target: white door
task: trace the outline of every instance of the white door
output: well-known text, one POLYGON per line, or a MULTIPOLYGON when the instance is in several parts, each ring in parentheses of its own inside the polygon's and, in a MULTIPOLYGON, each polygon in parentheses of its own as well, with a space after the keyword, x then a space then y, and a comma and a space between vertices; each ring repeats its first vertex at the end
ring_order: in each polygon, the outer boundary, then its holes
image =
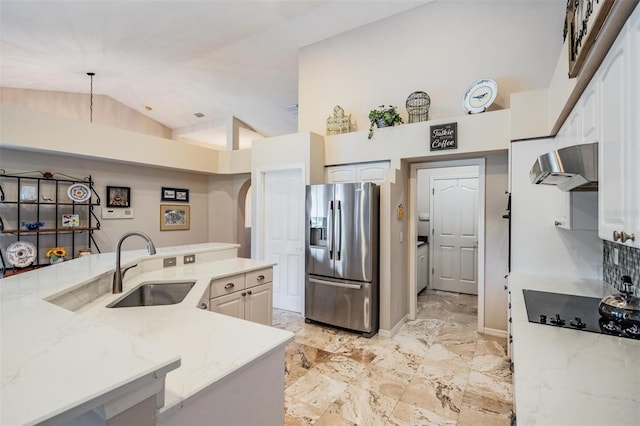
POLYGON ((479 184, 477 176, 469 178, 434 178, 432 182, 433 230, 432 246, 434 263, 433 268, 433 289, 472 294, 477 294, 478 290, 477 280, 478 276, 477 262, 478 252, 478 196, 479 184))
POLYGON ((304 247, 305 189, 302 177, 302 171, 298 169, 268 171, 264 175, 264 258, 275 262, 273 282, 273 307, 302 313, 304 301, 303 293, 304 285, 304 247))

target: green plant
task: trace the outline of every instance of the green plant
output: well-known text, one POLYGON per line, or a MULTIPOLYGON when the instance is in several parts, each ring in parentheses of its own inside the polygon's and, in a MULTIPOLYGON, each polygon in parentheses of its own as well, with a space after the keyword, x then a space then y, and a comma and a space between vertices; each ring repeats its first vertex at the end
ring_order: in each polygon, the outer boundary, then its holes
POLYGON ((398 112, 396 106, 388 105, 390 106, 381 105, 375 109, 371 110, 369 114, 369 119, 371 124, 368 137, 370 139, 372 138, 374 126, 382 127, 389 126, 394 126, 397 124, 402 124, 403 121, 398 112), (380 123, 380 121, 384 121, 384 123, 380 123))

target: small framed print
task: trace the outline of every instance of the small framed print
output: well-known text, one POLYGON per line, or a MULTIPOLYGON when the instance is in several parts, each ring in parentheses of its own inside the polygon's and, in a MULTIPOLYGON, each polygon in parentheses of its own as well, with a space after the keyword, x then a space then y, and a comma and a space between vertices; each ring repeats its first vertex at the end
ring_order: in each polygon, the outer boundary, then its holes
POLYGON ((183 230, 190 230, 190 206, 186 205, 178 205, 160 204, 160 231, 183 230))
POLYGON ((71 228, 79 227, 80 222, 79 217, 79 215, 75 214, 63 214, 62 217, 62 227, 71 228))
POLYGON ((130 187, 125 187, 107 186, 107 207, 126 208, 131 207, 130 196, 130 187))
POLYGON ((166 187, 161 187, 161 201, 189 202, 189 190, 187 189, 172 188, 166 187))

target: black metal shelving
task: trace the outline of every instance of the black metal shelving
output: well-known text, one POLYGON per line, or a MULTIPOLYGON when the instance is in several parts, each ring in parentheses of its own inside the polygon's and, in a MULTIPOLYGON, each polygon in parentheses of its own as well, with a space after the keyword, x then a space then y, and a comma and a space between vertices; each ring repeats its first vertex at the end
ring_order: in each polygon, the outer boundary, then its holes
POLYGON ((37 247, 37 256, 32 264, 22 269, 35 268, 48 265, 47 250, 53 247, 64 247, 70 258, 75 258, 79 248, 95 249, 99 254, 100 249, 94 238, 94 232, 100 229, 100 222, 93 208, 100 205, 100 198, 94 188, 92 177, 76 178, 62 174, 46 172, 29 172, 6 175, 3 171, 0 175, 0 242, 1 276, 19 272, 19 268, 7 269, 13 266, 6 263, 6 248, 15 241, 29 241, 37 247), (90 197, 85 201, 77 202, 68 197, 67 191, 70 186, 79 183, 86 185, 90 190, 90 197), (61 218, 63 214, 78 215, 79 223, 75 226, 62 227, 61 218), (42 222, 46 222, 42 228, 30 230, 23 227, 21 222, 42 222), (86 233, 86 240, 82 237, 86 233))

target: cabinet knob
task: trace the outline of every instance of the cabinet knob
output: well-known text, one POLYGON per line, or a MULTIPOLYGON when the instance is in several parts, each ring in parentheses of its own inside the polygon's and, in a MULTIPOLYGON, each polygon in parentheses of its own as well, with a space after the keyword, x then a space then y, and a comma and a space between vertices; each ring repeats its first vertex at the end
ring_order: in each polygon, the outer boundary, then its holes
POLYGON ((628 234, 622 230, 620 239, 622 243, 624 243, 629 240, 634 241, 635 241, 635 234, 628 234))
POLYGON ((613 232, 613 240, 616 241, 620 240, 622 236, 623 235, 619 232, 615 230, 613 232))
POLYGON ((260 281, 265 279, 265 276, 263 275, 259 275, 258 277, 257 275, 257 280, 260 281))
POLYGON ((246 292, 242 292, 241 294, 242 296, 246 296, 247 293, 246 292))
POLYGON ((225 285, 224 288, 227 289, 231 289, 235 286, 234 283, 229 283, 225 285))
POLYGON ((208 307, 206 303, 201 303, 201 306, 200 304, 199 308, 207 310, 205 309, 208 309, 208 307))
POLYGON ((252 291, 250 290, 246 293, 249 295, 253 294, 252 293, 252 291))
POLYGON ((554 226, 558 227, 558 226, 562 225, 562 222, 558 220, 555 220, 554 222, 554 226))

